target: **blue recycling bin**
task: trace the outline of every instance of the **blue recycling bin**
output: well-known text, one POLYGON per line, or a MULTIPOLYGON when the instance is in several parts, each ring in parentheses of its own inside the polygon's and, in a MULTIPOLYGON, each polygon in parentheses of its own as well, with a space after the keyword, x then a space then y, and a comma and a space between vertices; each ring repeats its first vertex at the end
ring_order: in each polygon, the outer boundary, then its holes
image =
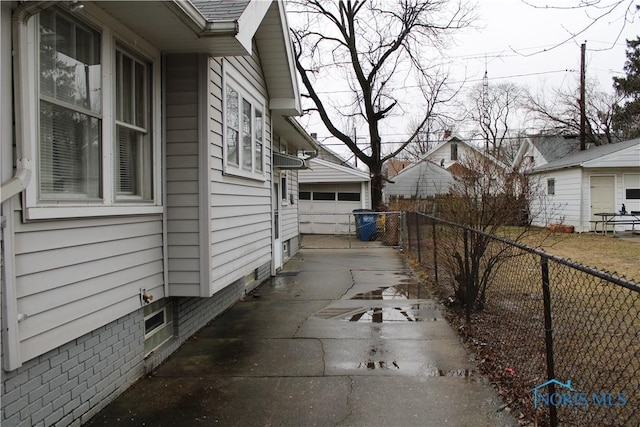
POLYGON ((376 223, 377 217, 377 213, 369 209, 357 209, 353 211, 356 223, 356 237, 362 241, 372 241, 376 239, 376 235, 377 227, 376 223))

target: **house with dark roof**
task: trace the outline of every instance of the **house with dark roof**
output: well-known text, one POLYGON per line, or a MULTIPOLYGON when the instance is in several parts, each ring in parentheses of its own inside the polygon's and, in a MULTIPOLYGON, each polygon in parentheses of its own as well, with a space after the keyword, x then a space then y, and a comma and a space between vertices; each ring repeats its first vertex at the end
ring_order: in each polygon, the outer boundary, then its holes
MULTIPOLYGON (((534 225, 547 227, 552 224, 561 223, 574 226, 577 232, 595 231, 596 221, 601 221, 602 217, 594 214, 620 212, 624 203, 626 212, 640 212, 640 138, 628 141, 592 147, 583 151, 578 150, 532 169, 529 173, 532 188, 531 212, 534 225)), ((632 224, 617 224, 614 229, 619 231, 632 228, 632 224)))
POLYGON ((515 156, 512 165, 517 170, 531 170, 553 161, 567 156, 580 150, 580 142, 577 136, 547 135, 531 135, 524 139, 515 156))
POLYGON ((308 166, 296 153, 318 150, 316 143, 294 119, 302 110, 283 0, 162 1, 1 1, 0 6, 0 139, 1 211, 2 379, 2 425, 81 425, 134 382, 168 358, 185 340, 274 273, 299 247, 298 214, 298 171, 308 166))

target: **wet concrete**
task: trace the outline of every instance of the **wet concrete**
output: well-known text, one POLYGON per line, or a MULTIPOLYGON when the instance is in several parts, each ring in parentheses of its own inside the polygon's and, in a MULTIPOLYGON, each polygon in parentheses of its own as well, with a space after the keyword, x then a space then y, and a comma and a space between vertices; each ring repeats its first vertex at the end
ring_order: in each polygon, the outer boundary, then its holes
POLYGON ((442 316, 438 305, 408 271, 400 253, 390 247, 363 250, 303 250, 287 264, 281 273, 199 332, 151 375, 138 382, 92 419, 87 425, 158 426, 224 425, 231 426, 479 426, 516 425, 491 386, 478 372, 456 336, 442 316))

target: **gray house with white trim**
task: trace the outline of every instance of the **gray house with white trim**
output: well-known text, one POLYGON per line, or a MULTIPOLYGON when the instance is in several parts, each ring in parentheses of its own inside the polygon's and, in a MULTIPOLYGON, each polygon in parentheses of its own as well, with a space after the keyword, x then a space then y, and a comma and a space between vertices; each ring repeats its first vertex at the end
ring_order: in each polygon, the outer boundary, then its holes
POLYGON ((290 202, 297 194, 297 170, 307 165, 295 156, 299 150, 317 150, 316 144, 292 118, 301 112, 284 1, 186 1, 109 1, 91 2, 2 1, 0 12, 0 44, 2 228, 1 276, 2 314, 2 425, 66 425, 83 423, 140 377, 166 359, 187 338, 276 271, 298 247, 297 204, 290 202))

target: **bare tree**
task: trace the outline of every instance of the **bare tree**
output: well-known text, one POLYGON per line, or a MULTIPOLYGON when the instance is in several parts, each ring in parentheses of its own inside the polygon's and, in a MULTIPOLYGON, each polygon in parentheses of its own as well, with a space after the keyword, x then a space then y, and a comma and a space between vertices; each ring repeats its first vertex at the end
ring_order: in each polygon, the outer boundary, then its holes
POLYGON ((445 0, 352 0, 348 1, 292 0, 290 9, 292 13, 301 12, 299 19, 292 21, 295 63, 309 98, 330 133, 345 144, 369 169, 371 176, 371 192, 372 206, 377 209, 382 203, 383 176, 382 168, 385 161, 394 157, 416 138, 439 104, 448 100, 446 77, 434 64, 437 50, 443 46, 446 38, 456 30, 468 26, 473 19, 472 10, 466 3, 453 4, 445 0), (419 126, 406 139, 388 153, 383 150, 382 124, 416 107, 408 105, 407 86, 411 86, 411 95, 421 97, 419 126), (347 86, 350 98, 347 102, 335 102, 340 97, 333 91, 323 92, 320 81, 326 76, 347 86), (367 146, 358 145, 352 131, 354 121, 365 128, 369 140, 367 146))
MULTIPOLYGON (((574 91, 557 89, 552 92, 552 99, 542 94, 530 94, 526 101, 526 108, 542 132, 552 134, 580 134, 580 106, 578 88, 574 91)), ((616 142, 619 140, 614 131, 613 121, 615 108, 623 97, 614 93, 609 93, 599 90, 596 83, 588 82, 586 88, 586 102, 585 106, 586 114, 586 141, 598 145, 616 142)))
POLYGON ((496 158, 508 162, 512 159, 508 158, 511 151, 510 142, 511 138, 516 136, 517 122, 521 113, 523 96, 527 92, 524 88, 513 83, 505 82, 494 85, 483 83, 473 86, 467 95, 466 112, 467 116, 466 121, 470 121, 473 126, 473 136, 481 138, 485 145, 485 151, 496 158))
POLYGON ((406 147, 402 155, 407 158, 414 161, 418 161, 431 150, 440 142, 444 140, 447 134, 454 126, 451 119, 446 116, 439 114, 435 114, 427 119, 427 121, 421 124, 417 119, 410 120, 408 124, 408 134, 418 129, 416 136, 406 147))
MULTIPOLYGON (((467 320, 470 320, 473 309, 483 309, 485 302, 487 289, 495 278, 498 271, 505 261, 517 255, 512 246, 503 244, 492 237, 498 234, 518 243, 528 238, 528 243, 532 243, 532 230, 529 226, 537 214, 531 211, 531 201, 535 198, 544 196, 538 183, 529 183, 528 175, 524 172, 507 168, 480 153, 469 153, 460 160, 461 168, 454 176, 454 183, 450 190, 451 197, 440 207, 442 217, 450 222, 465 226, 446 227, 449 231, 440 231, 446 236, 441 240, 439 252, 446 255, 441 258, 443 269, 451 279, 456 300, 466 308, 467 320)), ((540 233, 540 240, 544 240, 546 233, 540 233)))
POLYGON ((541 50, 523 56, 530 56, 549 51, 577 39, 599 21, 606 19, 609 24, 612 28, 611 33, 615 38, 611 40, 611 45, 601 50, 607 50, 620 41, 620 39, 627 25, 633 25, 637 18, 640 8, 637 4, 637 0, 566 0, 562 2, 550 2, 547 0, 522 0, 522 2, 533 8, 540 9, 558 9, 582 11, 587 19, 587 23, 583 26, 571 28, 568 26, 563 26, 567 34, 564 38, 560 40, 552 47, 546 47, 541 50), (611 21, 616 21, 613 25, 611 21))

